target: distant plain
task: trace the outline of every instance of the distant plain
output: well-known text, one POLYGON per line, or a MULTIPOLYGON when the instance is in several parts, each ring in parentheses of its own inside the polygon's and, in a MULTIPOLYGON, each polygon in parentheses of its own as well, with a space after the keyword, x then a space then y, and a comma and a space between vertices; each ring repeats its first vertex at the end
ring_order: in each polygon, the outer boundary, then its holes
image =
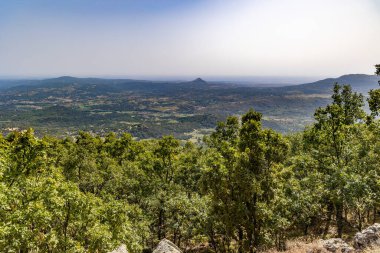
POLYGON ((15 129, 35 128, 37 135, 49 134, 62 137, 75 135, 81 130, 102 134, 112 131, 118 133, 129 132, 138 138, 154 138, 166 135, 173 135, 178 138, 198 141, 214 127, 217 121, 223 120, 229 115, 239 115, 252 108, 264 114, 264 126, 286 133, 299 131, 313 122, 313 112, 317 107, 326 105, 330 100, 331 89, 335 82, 352 85, 353 89, 366 95, 368 91, 378 86, 376 75, 352 74, 302 84, 298 83, 309 79, 301 78, 277 78, 264 77, 246 80, 242 78, 236 81, 226 79, 219 81, 216 77, 208 79, 197 78, 192 81, 185 81, 175 78, 165 81, 159 79, 152 81, 118 78, 77 78, 68 76, 44 79, 12 79, 0 81, 0 128, 4 134, 15 129), (290 85, 291 81, 298 85, 290 85))

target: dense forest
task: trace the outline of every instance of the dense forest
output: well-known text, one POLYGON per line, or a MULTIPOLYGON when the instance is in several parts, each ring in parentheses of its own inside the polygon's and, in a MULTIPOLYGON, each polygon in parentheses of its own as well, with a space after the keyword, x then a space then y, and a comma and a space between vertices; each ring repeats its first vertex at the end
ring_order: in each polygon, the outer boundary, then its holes
MULTIPOLYGON (((200 252, 257 252, 274 246, 279 250, 285 249, 287 240, 303 235, 322 237, 339 236, 348 236, 351 231, 361 230, 363 226, 377 221, 380 205, 380 122, 377 118, 380 113, 380 90, 371 90, 367 100, 360 94, 352 91, 350 86, 335 84, 331 103, 316 110, 314 116, 315 121, 302 132, 285 136, 273 130, 262 128, 262 115, 252 109, 240 117, 228 117, 225 122, 218 123, 213 133, 205 137, 202 144, 180 141, 171 136, 147 140, 137 140, 127 133, 120 135, 110 133, 104 137, 83 132, 74 138, 35 137, 32 129, 13 132, 0 139, 0 248, 2 252, 106 252, 114 249, 122 243, 126 244, 130 252, 149 252, 161 238, 168 238, 185 251, 200 252), (366 100, 370 110, 368 114, 364 109, 366 100)), ((377 64, 377 75, 380 69, 377 64)))

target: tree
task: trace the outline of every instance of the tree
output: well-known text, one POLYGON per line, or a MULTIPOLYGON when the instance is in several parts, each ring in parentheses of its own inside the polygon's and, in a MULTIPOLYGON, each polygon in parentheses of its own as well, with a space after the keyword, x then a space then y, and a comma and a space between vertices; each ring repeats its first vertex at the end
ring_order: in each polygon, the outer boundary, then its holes
POLYGON ((303 235, 308 235, 313 228, 314 232, 319 230, 319 226, 323 217, 323 213, 324 201, 323 197, 325 193, 324 184, 324 175, 318 171, 318 164, 309 152, 303 133, 301 132, 286 136, 290 142, 291 150, 286 165, 286 170, 284 171, 285 183, 283 186, 284 197, 282 198, 284 202, 282 210, 283 214, 283 217, 288 217, 288 220, 292 222, 289 226, 299 229, 303 235))
MULTIPOLYGON (((33 135, 33 130, 29 129, 28 131, 11 133, 5 140, 0 138, 0 199, 1 203, 0 214, 0 248, 8 252, 28 252, 32 251, 51 252, 106 252, 125 242, 132 253, 142 249, 141 226, 141 217, 137 217, 140 209, 124 200, 115 198, 107 194, 102 195, 88 187, 80 187, 84 180, 92 179, 87 176, 78 180, 76 173, 69 181, 60 165, 60 156, 69 153, 64 150, 65 145, 60 145, 58 140, 51 138, 38 139, 33 135), (140 224, 136 224, 138 219, 140 224)), ((86 138, 87 145, 91 146, 91 140, 86 138)), ((63 156, 62 161, 67 160, 63 156)))
POLYGON ((215 131, 207 141, 211 149, 207 153, 207 159, 205 163, 204 173, 202 181, 206 190, 211 196, 211 204, 210 217, 221 222, 209 228, 210 240, 215 244, 224 244, 223 250, 229 252, 232 240, 238 241, 238 252, 253 252, 269 240, 266 236, 272 229, 274 218, 273 210, 277 194, 277 177, 282 168, 281 162, 285 159, 288 149, 288 145, 281 135, 271 130, 263 130, 261 124, 261 113, 251 110, 242 117, 240 126, 236 117, 229 117, 225 123, 219 123, 215 131), (223 234, 222 238, 218 241, 217 234, 223 234))
MULTIPOLYGON (((377 116, 379 116, 380 108, 380 89, 371 89, 369 93, 369 98, 367 99, 371 113, 371 117, 369 117, 369 123, 373 121, 373 119, 377 116)), ((376 69, 375 75, 380 75, 380 64, 376 64, 378 65, 375 65, 376 69)), ((379 84, 380 86, 380 82, 379 80, 379 84)))
POLYGON ((346 202, 345 189, 347 185, 352 168, 352 162, 355 156, 353 151, 355 139, 360 132, 355 127, 356 123, 364 119, 365 115, 363 108, 363 96, 352 91, 350 86, 346 85, 342 86, 335 84, 334 91, 332 96, 333 102, 325 107, 317 109, 315 113, 316 124, 305 132, 304 136, 306 143, 306 147, 313 158, 317 163, 318 171, 324 175, 325 196, 322 196, 326 199, 327 217, 325 231, 325 236, 328 231, 332 215, 334 210, 336 219, 338 237, 342 236, 344 225, 343 212, 346 202))

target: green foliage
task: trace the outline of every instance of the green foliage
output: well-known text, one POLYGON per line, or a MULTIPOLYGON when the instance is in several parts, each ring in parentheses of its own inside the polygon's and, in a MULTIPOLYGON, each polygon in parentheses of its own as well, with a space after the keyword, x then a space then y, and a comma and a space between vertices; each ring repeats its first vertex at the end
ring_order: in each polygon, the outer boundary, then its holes
POLYGON ((379 116, 380 110, 380 89, 374 89, 369 92, 369 98, 367 99, 370 111, 371 111, 371 120, 375 119, 374 118, 374 117, 379 116))
POLYGON ((350 224, 347 217, 347 213, 351 212, 354 217, 354 226, 360 230, 364 221, 364 215, 377 206, 375 197, 378 193, 376 184, 374 181, 378 180, 377 169, 371 170, 371 163, 368 163, 371 148, 371 143, 376 142, 372 137, 375 123, 369 127, 363 123, 364 115, 363 108, 363 100, 362 96, 352 92, 348 86, 335 86, 332 104, 317 110, 315 115, 316 123, 304 133, 305 145, 306 150, 314 162, 316 171, 322 175, 320 182, 324 189, 319 202, 326 211, 326 217, 320 221, 325 223, 324 231, 324 235, 327 235, 334 212, 338 236, 341 237, 344 231, 345 224, 350 224), (371 177, 368 176, 370 171, 371 177))
POLYGON ((332 236, 330 227, 335 226, 337 236, 343 236, 348 226, 360 230, 365 224, 376 221, 380 200, 380 121, 376 119, 380 106, 380 96, 378 90, 372 90, 368 99, 371 115, 365 115, 363 96, 352 91, 350 86, 334 85, 331 103, 316 110, 314 123, 301 132, 286 136, 262 127, 262 114, 251 109, 240 118, 232 116, 217 124, 215 131, 205 137, 203 145, 180 141, 172 136, 165 136, 159 139, 137 140, 127 133, 119 135, 110 132, 103 137, 82 131, 74 138, 36 137, 31 129, 20 132, 13 132, 6 137, 0 136, 0 249, 6 252, 107 252, 125 243, 131 253, 154 248, 160 239, 168 238, 185 250, 205 245, 213 252, 255 252, 275 245, 280 251, 286 249, 286 239, 302 235, 332 236))
POLYGON ((208 234, 215 248, 224 251, 231 247, 233 241, 237 241, 240 252, 254 251, 261 244, 269 240, 267 235, 272 229, 276 232, 282 232, 282 227, 277 220, 275 209, 277 204, 276 194, 280 191, 277 187, 282 179, 280 175, 282 168, 281 162, 285 159, 288 148, 287 142, 278 134, 271 130, 264 130, 261 126, 261 114, 251 110, 243 116, 240 126, 236 117, 229 117, 225 123, 219 123, 215 133, 213 133, 207 141, 210 147, 207 153, 202 181, 206 192, 211 196, 210 220, 218 222, 214 224, 209 220, 208 234))
MULTIPOLYGON (((122 242, 129 241, 128 246, 133 251, 141 249, 141 240, 134 229, 141 225, 133 222, 137 215, 140 211, 125 201, 106 194, 100 194, 87 187, 82 187, 83 179, 92 182, 92 177, 85 177, 69 180, 65 178, 64 168, 58 163, 53 161, 60 158, 55 156, 63 149, 63 145, 53 146, 54 152, 50 150, 53 143, 48 143, 46 139, 41 140, 34 137, 32 130, 22 132, 15 132, 7 137, 2 157, 2 167, 1 186, 4 190, 1 196, 2 203, 0 229, 1 236, 0 247, 7 251, 14 251, 18 250, 25 251, 36 250, 46 252, 71 252, 98 251, 102 252, 112 249, 122 242)), ((86 162, 88 153, 82 153, 82 162, 86 162)), ((78 143, 82 143, 83 139, 78 138, 78 143)), ((97 174, 93 169, 92 174, 97 174)))

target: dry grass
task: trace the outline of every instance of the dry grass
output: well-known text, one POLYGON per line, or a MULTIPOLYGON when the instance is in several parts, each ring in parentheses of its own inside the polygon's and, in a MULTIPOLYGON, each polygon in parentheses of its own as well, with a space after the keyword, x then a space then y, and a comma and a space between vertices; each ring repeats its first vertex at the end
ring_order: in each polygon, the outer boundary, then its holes
POLYGON ((328 251, 324 249, 321 240, 316 240, 309 242, 301 240, 296 240, 292 241, 287 242, 287 250, 285 251, 278 251, 274 249, 269 250, 264 252, 267 253, 306 253, 304 252, 313 253, 329 253, 328 251))
MULTIPOLYGON (((295 240, 293 241, 289 241, 287 244, 287 248, 289 248, 285 251, 278 251, 274 249, 269 250, 262 253, 332 253, 323 248, 322 241, 320 240, 315 240, 310 242, 299 240, 295 240)), ((367 249, 363 251, 359 251, 359 252, 364 253, 380 253, 380 247, 377 248, 367 249)), ((335 253, 340 253, 340 251, 339 251, 335 253)))
POLYGON ((364 253, 380 253, 380 248, 376 249, 368 249, 363 252, 364 253))

